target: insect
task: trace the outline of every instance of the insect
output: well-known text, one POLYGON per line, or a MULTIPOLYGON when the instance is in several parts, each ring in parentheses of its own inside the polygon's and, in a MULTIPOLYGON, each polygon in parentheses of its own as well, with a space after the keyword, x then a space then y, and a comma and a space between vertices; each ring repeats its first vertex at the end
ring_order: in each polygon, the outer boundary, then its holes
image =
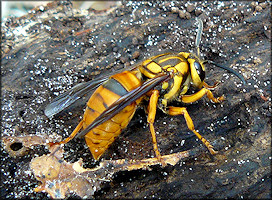
POLYGON ((161 162, 161 155, 158 149, 155 132, 154 121, 157 107, 165 113, 169 115, 183 115, 186 121, 188 127, 204 144, 213 155, 217 153, 211 144, 195 130, 193 122, 185 107, 179 107, 167 106, 171 101, 180 101, 184 103, 189 103, 194 102, 206 95, 211 100, 217 104, 224 100, 223 96, 215 98, 210 90, 217 85, 211 86, 204 81, 205 77, 205 70, 204 63, 208 62, 225 69, 236 75, 244 82, 243 77, 235 71, 231 69, 217 64, 210 61, 202 61, 199 57, 199 44, 203 25, 201 20, 199 20, 198 34, 196 38, 197 54, 185 52, 160 54, 147 59, 125 71, 87 82, 82 83, 67 91, 58 97, 46 107, 45 114, 50 117, 63 110, 85 94, 92 93, 92 95, 88 101, 83 118, 71 134, 71 135, 62 141, 54 144, 64 144, 68 142, 76 136, 80 137, 84 136, 87 144, 95 160, 99 159, 130 121, 140 103, 144 99, 148 100, 149 104, 147 109, 148 115, 147 119, 152 137, 153 147, 156 156, 161 162), (192 85, 200 91, 190 95, 186 95, 188 88, 192 85))

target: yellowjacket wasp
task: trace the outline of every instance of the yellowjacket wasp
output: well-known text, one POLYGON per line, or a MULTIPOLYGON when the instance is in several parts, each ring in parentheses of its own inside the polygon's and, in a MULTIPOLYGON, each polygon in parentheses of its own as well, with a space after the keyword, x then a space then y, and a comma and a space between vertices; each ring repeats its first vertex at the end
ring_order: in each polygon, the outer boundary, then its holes
POLYGON ((207 62, 219 67, 223 68, 234 74, 244 82, 245 81, 242 76, 232 69, 217 64, 211 61, 202 61, 199 57, 199 46, 203 25, 201 20, 198 20, 198 32, 196 38, 197 55, 188 52, 172 53, 165 53, 151 57, 125 71, 109 75, 80 84, 67 91, 58 97, 46 107, 45 114, 50 117, 58 113, 66 108, 78 99, 88 93, 93 93, 88 101, 83 118, 68 138, 60 142, 53 144, 64 144, 68 142, 77 135, 77 137, 84 136, 87 144, 95 160, 99 159, 112 143, 115 139, 128 124, 133 116, 139 103, 144 99, 149 100, 148 115, 147 121, 149 125, 153 143, 153 147, 157 158, 161 161, 161 156, 157 144, 154 126, 154 121, 157 107, 167 114, 172 115, 184 115, 188 127, 207 147, 211 154, 215 154, 216 152, 211 144, 195 130, 193 122, 185 107, 178 107, 168 106, 169 102, 174 101, 180 101, 184 103, 189 103, 197 101, 205 95, 215 103, 219 103, 224 100, 223 96, 215 98, 210 90, 217 85, 210 86, 204 81, 205 77, 205 70, 204 63, 207 62), (192 85, 200 91, 190 95, 186 95, 188 88, 192 85))

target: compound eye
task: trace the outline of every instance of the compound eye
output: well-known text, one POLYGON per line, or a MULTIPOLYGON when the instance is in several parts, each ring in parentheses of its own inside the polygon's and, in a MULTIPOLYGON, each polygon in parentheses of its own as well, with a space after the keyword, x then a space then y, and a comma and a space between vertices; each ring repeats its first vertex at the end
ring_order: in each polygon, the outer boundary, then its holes
POLYGON ((202 82, 205 78, 205 72, 202 67, 200 63, 196 61, 194 62, 194 66, 202 82))

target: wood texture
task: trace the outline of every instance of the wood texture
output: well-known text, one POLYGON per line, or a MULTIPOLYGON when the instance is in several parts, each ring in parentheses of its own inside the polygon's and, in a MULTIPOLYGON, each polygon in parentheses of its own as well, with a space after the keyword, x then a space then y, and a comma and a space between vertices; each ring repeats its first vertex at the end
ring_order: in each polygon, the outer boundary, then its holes
MULTIPOLYGON (((38 7, 25 16, 18 18, 10 18, 2 23, 2 58, 1 62, 2 88, 2 136, 39 135, 57 135, 68 136, 80 121, 88 96, 52 119, 48 119, 42 111, 50 100, 60 93, 76 84, 126 67, 147 57, 169 51, 179 52, 193 50, 197 26, 195 22, 196 15, 203 20, 204 28, 200 48, 203 58, 228 66, 242 73, 247 81, 247 85, 242 85, 237 77, 211 65, 206 66, 207 83, 211 85, 216 81, 222 81, 213 93, 217 96, 225 95, 226 99, 222 104, 214 104, 204 98, 186 107, 194 122, 195 127, 220 153, 213 157, 188 129, 182 116, 170 117, 158 110, 155 122, 159 149, 162 155, 178 152, 196 147, 202 147, 202 154, 173 166, 162 169, 158 166, 152 167, 152 171, 141 170, 118 173, 110 184, 104 186, 94 197, 101 198, 203 198, 271 198, 271 42, 271 4, 267 2, 220 2, 214 1, 190 3, 178 2, 145 3, 141 2, 125 2, 122 6, 105 11, 85 10, 74 10, 70 1, 51 2, 45 7, 38 7)), ((29 162, 33 157, 49 152, 40 146, 31 150, 27 156, 13 159, 1 148, 1 198, 45 198, 46 194, 32 192, 38 183, 29 170, 29 162)), ((142 159, 154 156, 151 138, 143 109, 138 109, 130 124, 105 154, 105 158, 120 159, 142 159)), ((87 167, 95 166, 88 149, 84 144, 84 140, 76 139, 65 145, 65 159, 74 162, 81 158, 87 167)))

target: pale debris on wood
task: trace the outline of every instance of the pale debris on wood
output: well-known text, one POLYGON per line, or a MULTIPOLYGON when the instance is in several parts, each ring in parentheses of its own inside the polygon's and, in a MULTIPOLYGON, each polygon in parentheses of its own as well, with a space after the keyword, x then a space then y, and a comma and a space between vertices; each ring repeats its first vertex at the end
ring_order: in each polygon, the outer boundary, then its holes
MULTIPOLYGON (((123 159, 117 160, 103 160, 98 167, 90 169, 82 167, 82 159, 74 163, 66 162, 63 158, 63 146, 53 145, 55 146, 50 147, 49 143, 56 139, 45 137, 32 135, 28 136, 18 136, 20 137, 13 136, 1 138, 5 149, 11 156, 16 157, 25 155, 30 148, 39 145, 44 145, 49 147, 50 152, 55 152, 53 153, 31 159, 30 167, 37 180, 41 181, 41 185, 34 189, 35 192, 46 192, 53 198, 64 198, 71 193, 74 193, 83 198, 89 198, 93 196, 96 191, 100 190, 103 183, 107 181, 111 181, 111 177, 117 172, 122 171, 128 171, 140 169, 144 169, 151 170, 149 166, 161 164, 161 162, 156 158, 152 158, 140 160, 127 160, 123 159), (13 149, 11 146, 15 144, 21 144, 21 149, 13 149)), ((162 156, 162 161, 166 164, 174 165, 182 159, 192 155, 196 152, 191 151, 186 151, 162 156)))
MULTIPOLYGON (((160 164, 157 158, 152 158, 141 160, 127 160, 123 159, 117 160, 108 160, 102 161, 98 167, 90 169, 82 167, 82 160, 72 163, 67 162, 62 158, 63 150, 61 149, 53 154, 49 154, 34 158, 31 162, 30 166, 35 176, 42 184, 36 188, 35 187, 35 192, 46 192, 53 198, 63 198, 70 193, 74 193, 83 198, 89 198, 93 196, 95 192, 101 189, 101 185, 106 181, 110 181, 112 176, 117 172, 121 171, 143 169, 150 169, 149 166, 160 164)), ((182 159, 190 156, 190 151, 186 151, 178 153, 162 156, 163 161, 167 164, 174 165, 182 159)))

